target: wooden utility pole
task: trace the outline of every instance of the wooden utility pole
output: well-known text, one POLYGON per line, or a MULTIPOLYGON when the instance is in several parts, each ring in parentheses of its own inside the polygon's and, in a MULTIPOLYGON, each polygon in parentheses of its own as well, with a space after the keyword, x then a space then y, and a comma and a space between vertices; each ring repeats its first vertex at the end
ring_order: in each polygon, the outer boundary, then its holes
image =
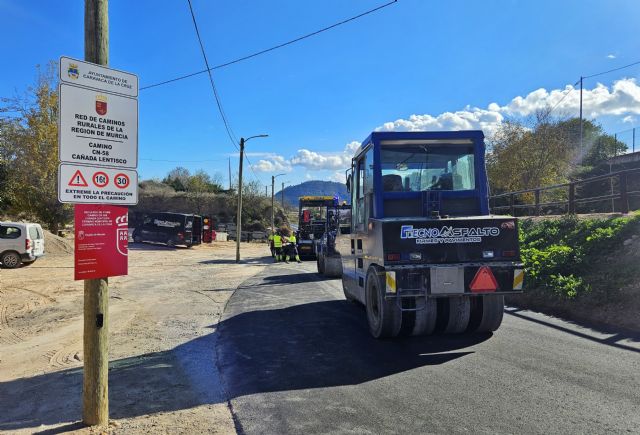
POLYGON ((240 255, 241 229, 242 198, 242 187, 243 165, 243 160, 245 143, 245 139, 241 137, 240 144, 240 153, 239 168, 238 191, 237 216, 236 221, 236 263, 240 263, 240 255))
MULTIPOLYGON (((108 327, 109 323, 108 300, 108 278, 84 280, 84 318, 83 351, 84 366, 83 379, 83 422, 88 425, 107 425, 109 417, 108 398, 108 327)), ((84 33, 85 41, 85 60, 96 64, 109 65, 108 0, 85 0, 84 33)))
POLYGON ((583 78, 581 75, 580 80, 580 98, 579 117, 580 121, 579 128, 579 142, 580 150, 579 148, 580 155, 580 159, 582 159, 583 149, 583 78))
POLYGON ((276 176, 272 175, 271 192, 271 231, 273 235, 275 235, 274 216, 274 193, 275 177, 276 176))

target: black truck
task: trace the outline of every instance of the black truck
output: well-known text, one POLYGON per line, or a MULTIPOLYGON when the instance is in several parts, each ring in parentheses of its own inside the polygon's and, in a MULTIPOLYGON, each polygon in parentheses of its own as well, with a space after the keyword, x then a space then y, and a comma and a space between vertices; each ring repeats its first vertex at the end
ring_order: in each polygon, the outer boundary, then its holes
MULTIPOLYGON (((193 230, 195 215, 191 214, 175 213, 164 212, 162 213, 153 213, 145 215, 141 222, 134 230, 132 235, 134 242, 138 243, 145 242, 159 242, 171 246, 181 245, 191 247, 194 243, 194 239, 193 230)), ((196 244, 200 243, 200 238, 196 236, 195 241, 196 244)))
MULTIPOLYGON (((481 131, 459 131, 455 132, 373 132, 362 144, 353 157, 351 170, 347 174, 347 185, 351 195, 351 224, 336 231, 334 250, 340 261, 343 288, 346 298, 364 304, 371 334, 375 337, 392 337, 402 333, 412 335, 425 335, 440 331, 450 333, 496 331, 502 322, 505 295, 522 292, 524 273, 520 258, 517 219, 509 216, 494 216, 489 214, 487 181, 484 158, 485 153, 484 136, 481 131)), ((331 236, 323 239, 331 244, 331 236)))

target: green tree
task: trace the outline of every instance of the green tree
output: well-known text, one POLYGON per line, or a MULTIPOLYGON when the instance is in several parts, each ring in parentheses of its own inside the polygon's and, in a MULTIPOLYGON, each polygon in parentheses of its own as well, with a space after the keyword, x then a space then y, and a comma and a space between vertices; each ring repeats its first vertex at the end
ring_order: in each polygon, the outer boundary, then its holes
POLYGON ((571 169, 573 152, 566 130, 559 128, 558 121, 552 119, 544 112, 540 112, 526 122, 520 122, 513 120, 504 121, 492 139, 490 151, 487 156, 487 168, 493 193, 518 190, 528 189, 564 181, 571 169))
POLYGON ((605 133, 600 125, 588 120, 583 120, 582 148, 580 144, 580 122, 578 118, 560 119, 549 117, 549 110, 543 110, 526 120, 508 120, 502 124, 490 142, 491 147, 487 157, 487 167, 492 192, 496 193, 529 189, 566 182, 573 176, 584 172, 586 167, 593 167, 626 150, 626 145, 605 133))
POLYGON ((174 188, 175 191, 186 191, 188 186, 191 175, 189 170, 183 167, 176 167, 168 173, 166 177, 161 181, 164 183, 174 188))
POLYGON ((10 211, 15 214, 22 214, 29 218, 34 218, 46 224, 54 232, 71 218, 71 206, 58 203, 57 197, 58 139, 58 101, 56 64, 52 61, 44 68, 38 67, 38 73, 35 85, 29 87, 24 95, 1 99, 3 128, 0 132, 0 142, 3 149, 2 158, 9 170, 7 174, 10 204, 10 211))

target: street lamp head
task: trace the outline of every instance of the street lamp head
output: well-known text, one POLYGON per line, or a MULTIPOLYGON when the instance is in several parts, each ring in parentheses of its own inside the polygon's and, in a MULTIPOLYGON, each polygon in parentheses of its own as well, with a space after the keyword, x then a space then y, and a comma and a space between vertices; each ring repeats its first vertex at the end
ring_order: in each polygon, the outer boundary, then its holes
POLYGON ((262 134, 260 135, 256 135, 249 137, 245 139, 244 138, 244 142, 246 142, 253 138, 264 138, 270 136, 267 134, 262 134))

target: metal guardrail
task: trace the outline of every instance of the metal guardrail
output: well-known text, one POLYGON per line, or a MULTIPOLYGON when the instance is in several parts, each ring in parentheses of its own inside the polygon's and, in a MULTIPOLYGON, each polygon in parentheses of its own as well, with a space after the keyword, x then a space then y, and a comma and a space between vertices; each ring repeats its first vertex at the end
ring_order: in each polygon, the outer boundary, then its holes
MULTIPOLYGON (((624 170, 576 181, 531 189, 509 192, 496 195, 490 197, 490 208, 492 212, 508 210, 510 214, 515 216, 517 209, 534 209, 533 215, 538 216, 544 207, 561 207, 566 208, 566 213, 575 215, 578 205, 610 200, 612 211, 615 211, 614 202, 618 200, 619 206, 617 211, 624 213, 629 213, 629 201, 630 197, 640 196, 640 190, 629 190, 629 178, 633 175, 640 175, 640 168, 624 170), (605 180, 610 180, 609 185, 610 194, 579 198, 575 195, 578 187, 605 180), (567 199, 545 202, 541 202, 541 193, 559 189, 568 189, 567 199), (534 197, 534 202, 525 203, 517 202, 518 197, 532 193, 534 197), (508 199, 508 205, 491 205, 500 199, 508 199), (617 193, 614 193, 614 180, 617 180, 617 193)), ((532 215, 526 213, 520 215, 532 215)))

